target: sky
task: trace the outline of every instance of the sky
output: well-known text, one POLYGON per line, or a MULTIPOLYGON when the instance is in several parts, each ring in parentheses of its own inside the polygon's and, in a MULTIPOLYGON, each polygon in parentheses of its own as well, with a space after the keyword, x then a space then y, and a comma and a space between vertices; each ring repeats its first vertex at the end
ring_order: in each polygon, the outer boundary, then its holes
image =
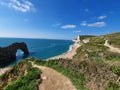
POLYGON ((0 0, 0 37, 9 37, 28 38, 39 38, 58 39, 72 39, 78 36, 79 35, 100 35, 112 33, 116 32, 120 32, 120 0, 0 0))

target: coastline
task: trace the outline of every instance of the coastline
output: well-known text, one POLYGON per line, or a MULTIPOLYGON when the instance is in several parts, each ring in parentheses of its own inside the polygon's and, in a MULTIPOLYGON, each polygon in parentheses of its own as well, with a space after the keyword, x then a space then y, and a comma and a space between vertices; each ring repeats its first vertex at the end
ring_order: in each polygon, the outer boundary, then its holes
MULTIPOLYGON (((45 60, 57 59, 62 58, 67 58, 72 59, 73 57, 76 53, 77 47, 78 49, 81 45, 82 44, 76 42, 72 45, 70 45, 69 50, 66 52, 57 56, 52 57, 45 60)), ((4 74, 5 72, 10 70, 12 68, 10 67, 6 67, 4 68, 0 68, 0 76, 4 74)))
MULTIPOLYGON (((76 53, 77 49, 83 44, 81 44, 79 39, 75 40, 73 40, 74 43, 73 44, 69 46, 69 50, 64 53, 60 54, 61 55, 54 56, 50 58, 44 60, 58 59, 61 58, 67 59, 65 58, 73 59, 73 57, 77 52, 76 53)), ((5 72, 10 70, 12 68, 10 67, 6 67, 4 68, 0 68, 0 76, 5 73, 5 72)))
POLYGON ((68 51, 64 53, 50 58, 46 59, 47 60, 55 59, 64 58, 65 59, 66 58, 73 59, 73 57, 76 53, 77 49, 81 46, 80 41, 79 43, 77 39, 76 41, 73 42, 76 42, 72 45, 70 45, 70 47, 68 51))

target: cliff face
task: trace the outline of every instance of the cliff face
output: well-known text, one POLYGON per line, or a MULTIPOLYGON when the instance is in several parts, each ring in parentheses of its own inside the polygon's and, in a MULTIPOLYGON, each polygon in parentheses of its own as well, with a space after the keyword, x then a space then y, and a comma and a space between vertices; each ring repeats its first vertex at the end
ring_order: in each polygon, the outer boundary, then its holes
POLYGON ((30 54, 29 53, 27 46, 24 42, 20 43, 14 43, 11 45, 7 47, 2 47, 4 48, 0 47, 0 65, 3 65, 8 63, 16 59, 16 53, 18 49, 21 49, 24 53, 24 55, 30 54))

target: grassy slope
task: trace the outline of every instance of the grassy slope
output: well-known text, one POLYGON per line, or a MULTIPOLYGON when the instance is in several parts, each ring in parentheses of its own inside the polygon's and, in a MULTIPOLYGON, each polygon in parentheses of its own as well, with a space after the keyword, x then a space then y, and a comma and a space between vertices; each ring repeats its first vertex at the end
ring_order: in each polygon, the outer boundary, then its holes
POLYGON ((80 60, 84 59, 83 60, 89 57, 89 59, 95 57, 93 58, 97 59, 97 57, 102 58, 103 61, 103 59, 106 60, 117 61, 115 60, 119 61, 120 57, 120 54, 116 53, 109 52, 108 50, 109 48, 105 46, 104 47, 105 40, 108 39, 111 44, 117 47, 120 47, 120 33, 114 33, 116 34, 112 34, 101 36, 96 37, 98 36, 94 37, 96 36, 88 38, 90 39, 90 42, 86 44, 82 44, 84 45, 80 47, 77 51, 77 53, 74 57, 74 59, 78 59, 80 60))
MULTIPOLYGON (((75 60, 79 60, 81 62, 87 59, 93 61, 102 65, 107 68, 114 73, 117 74, 118 77, 120 77, 120 54, 116 53, 109 52, 108 50, 109 48, 104 46, 104 43, 106 39, 108 39, 110 44, 116 47, 120 48, 120 33, 113 33, 115 34, 111 34, 102 36, 90 37, 89 40, 90 38, 90 42, 86 44, 82 44, 84 45, 77 50, 77 54, 74 57, 75 60), (108 62, 110 63, 107 63, 108 62)), ((120 81, 119 84, 116 84, 115 81, 111 81, 113 82, 109 82, 108 87, 107 85, 106 90, 119 90, 120 88, 120 81)))
MULTIPOLYGON (((114 53, 112 53, 108 51, 109 48, 104 46, 105 39, 109 39, 109 42, 113 45, 117 47, 120 47, 120 40, 119 42, 120 37, 120 33, 116 33, 114 34, 106 35, 97 37, 93 36, 82 36, 81 40, 88 38, 90 39, 90 42, 85 44, 79 48, 78 47, 77 53, 74 57, 74 60, 69 60, 65 59, 46 61, 39 61, 34 58, 29 59, 33 61, 36 63, 36 64, 45 66, 50 67, 58 71, 66 76, 71 80, 78 90, 89 90, 86 88, 92 89, 91 88, 93 82, 94 86, 92 87, 99 87, 97 86, 103 87, 107 90, 120 90, 120 82, 116 82, 117 78, 120 77, 120 65, 118 62, 120 62, 120 54, 114 53), (115 63, 116 64, 109 64, 111 63, 115 63), (114 62, 117 62, 117 64, 116 63, 114 62), (100 86, 101 85, 103 86, 100 86), (86 87, 87 85, 87 88, 86 87)), ((15 90, 16 87, 18 89, 16 90, 21 90, 19 85, 25 85, 25 87, 21 87, 27 89, 29 88, 29 90, 36 90, 35 84, 38 83, 40 83, 41 80, 37 78, 31 78, 34 77, 33 73, 33 71, 36 77, 42 73, 36 68, 29 67, 29 70, 27 67, 26 69, 28 73, 25 75, 23 74, 25 74, 24 70, 20 70, 16 68, 21 65, 18 65, 20 64, 14 66, 14 70, 6 73, 2 76, 0 78, 0 84, 1 86, 1 82, 3 87, 0 87, 0 88, 4 88, 4 90, 15 90), (13 78, 10 84, 8 83, 6 77, 10 76, 9 75, 9 73, 13 73, 13 75, 19 77, 13 77, 13 78), (29 80, 33 79, 32 80, 32 81, 29 80), (2 83, 3 81, 4 83, 2 83), (20 72, 17 72, 18 71, 20 72), (29 87, 30 86, 32 87, 29 87)), ((25 63, 29 66, 32 66, 26 61, 22 61, 25 63)), ((23 90, 25 89, 21 89, 23 90)))
POLYGON ((103 36, 108 39, 110 43, 116 47, 119 47, 120 49, 120 32, 117 33, 105 35, 103 36))
POLYGON ((72 61, 68 59, 69 60, 65 59, 58 59, 60 60, 56 59, 54 60, 44 61, 38 60, 34 58, 31 58, 30 61, 33 61, 35 64, 44 66, 52 68, 66 76, 70 79, 75 86, 76 86, 77 90, 89 90, 85 87, 84 87, 83 83, 84 79, 83 75, 81 75, 81 73, 75 70, 77 69, 73 68, 75 67, 75 65, 72 61), (68 65, 70 66, 65 66, 67 65, 64 66, 65 63, 68 65), (64 64, 62 64, 63 62, 64 64))
POLYGON ((37 68, 33 68, 31 65, 31 63, 24 61, 23 61, 19 63, 13 67, 13 69, 8 72, 7 72, 3 75, 0 77, 0 83, 1 87, 0 85, 0 90, 37 90, 37 84, 38 86, 41 81, 40 77, 39 77, 41 73, 39 69, 37 68))

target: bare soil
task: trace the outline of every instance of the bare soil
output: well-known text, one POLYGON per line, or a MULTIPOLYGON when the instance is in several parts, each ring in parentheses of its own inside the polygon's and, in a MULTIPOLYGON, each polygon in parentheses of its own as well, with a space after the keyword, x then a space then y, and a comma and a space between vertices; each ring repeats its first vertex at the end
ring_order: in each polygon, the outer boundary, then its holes
POLYGON ((109 51, 113 52, 120 53, 120 49, 109 44, 108 41, 109 40, 106 40, 104 45, 108 47, 109 47, 109 51))
POLYGON ((43 66, 39 66, 32 63, 33 67, 35 67, 39 68, 42 72, 41 79, 42 77, 42 82, 39 86, 39 90, 76 90, 75 86, 73 85, 69 79, 60 73, 56 71, 55 70, 48 67, 43 66))

